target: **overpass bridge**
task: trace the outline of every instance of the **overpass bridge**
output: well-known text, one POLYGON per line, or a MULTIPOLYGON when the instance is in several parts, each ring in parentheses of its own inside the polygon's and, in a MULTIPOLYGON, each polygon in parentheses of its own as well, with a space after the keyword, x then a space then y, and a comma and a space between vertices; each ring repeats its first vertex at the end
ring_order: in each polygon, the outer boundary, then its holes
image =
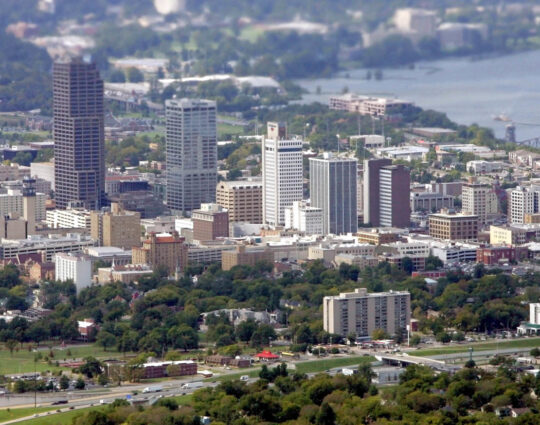
POLYGON ((447 365, 444 361, 423 357, 411 356, 405 353, 401 354, 386 354, 378 354, 374 355, 375 358, 385 364, 394 366, 405 367, 412 364, 427 366, 437 371, 453 373, 461 369, 461 366, 455 365, 447 365))

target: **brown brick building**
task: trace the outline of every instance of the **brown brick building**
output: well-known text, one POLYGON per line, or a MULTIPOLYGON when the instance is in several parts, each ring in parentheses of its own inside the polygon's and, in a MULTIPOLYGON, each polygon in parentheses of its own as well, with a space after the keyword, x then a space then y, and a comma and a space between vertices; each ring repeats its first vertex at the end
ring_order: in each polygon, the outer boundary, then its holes
POLYGON ((226 182, 219 182, 216 191, 216 203, 229 211, 229 222, 246 222, 256 224, 262 223, 263 219, 262 215, 262 199, 263 187, 261 181, 230 181, 226 182))
POLYGON ((440 213, 429 215, 429 233, 431 237, 449 240, 478 240, 478 229, 479 223, 478 216, 474 215, 451 213, 444 211, 440 213))
POLYGON ((140 213, 127 211, 123 210, 120 205, 112 202, 110 211, 91 211, 91 234, 92 238, 99 241, 99 246, 108 246, 119 247, 125 249, 130 249, 141 245, 141 234, 140 213))
POLYGON ((147 264, 153 267, 162 266, 166 268, 169 274, 173 274, 178 266, 182 272, 187 265, 188 254, 187 253, 187 245, 184 243, 185 239, 179 236, 177 232, 173 232, 173 234, 166 236, 159 236, 154 233, 150 235, 149 239, 143 241, 142 247, 134 247, 132 251, 132 264, 147 264))
POLYGON ((222 251, 222 270, 229 270, 235 266, 240 265, 253 266, 259 262, 264 261, 272 263, 274 262, 274 253, 266 248, 256 247, 248 249, 243 245, 237 247, 236 251, 222 251))
POLYGON ((229 214, 225 209, 217 204, 202 204, 200 209, 194 210, 192 214, 193 228, 193 239, 200 241, 209 241, 214 240, 220 237, 229 237, 229 214))

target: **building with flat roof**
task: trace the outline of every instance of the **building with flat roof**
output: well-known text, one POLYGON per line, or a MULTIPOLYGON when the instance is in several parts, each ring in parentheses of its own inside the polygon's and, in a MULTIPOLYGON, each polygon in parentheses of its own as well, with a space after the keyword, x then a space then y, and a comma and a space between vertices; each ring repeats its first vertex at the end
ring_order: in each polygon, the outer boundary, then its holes
POLYGON ((294 229, 309 235, 313 234, 322 235, 323 233, 323 212, 321 208, 312 207, 306 201, 295 201, 292 206, 285 209, 285 229, 294 229))
POLYGON ((311 206, 322 209, 323 219, 323 234, 343 234, 356 232, 358 227, 357 204, 357 159, 333 157, 331 153, 325 153, 322 158, 309 158, 310 176, 310 196, 311 206))
POLYGON ((406 291, 393 291, 377 293, 368 293, 366 288, 358 288, 353 292, 341 293, 337 296, 326 296, 323 300, 323 327, 326 332, 346 336, 353 333, 359 338, 370 338, 374 330, 380 329, 391 335, 395 335, 400 332, 405 332, 411 318, 410 303, 410 293, 406 291))
POLYGON ((462 186, 462 212, 466 214, 470 214, 478 216, 479 222, 482 226, 489 221, 493 221, 494 217, 498 214, 499 208, 499 201, 497 195, 491 186, 487 184, 480 184, 472 181, 462 186))
POLYGON ((67 252, 82 252, 84 248, 94 246, 96 242, 88 236, 77 234, 68 234, 66 235, 50 235, 47 237, 39 235, 32 235, 24 239, 13 240, 7 239, 2 239, 0 245, 0 259, 5 259, 16 258, 18 255, 43 253, 47 261, 52 261, 56 253, 67 252))
POLYGON ((60 228, 69 229, 81 228, 90 229, 91 225, 90 211, 82 208, 70 208, 62 210, 58 209, 46 211, 46 223, 49 228, 56 229, 60 228))
POLYGON ((264 139, 262 149, 263 200, 263 222, 272 226, 280 226, 285 224, 285 208, 290 207, 294 201, 301 201, 303 197, 303 171, 302 140, 296 139, 291 140, 281 139, 264 139))
POLYGON ((115 264, 114 266, 102 268, 98 268, 98 280, 100 284, 103 284, 113 282, 121 282, 125 284, 138 281, 139 278, 152 275, 153 271, 152 267, 147 265, 137 264, 138 265, 131 264, 119 265, 115 264))
POLYGON ((379 173, 379 216, 378 221, 380 226, 405 228, 410 226, 410 218, 411 214, 410 207, 410 170, 402 165, 382 166, 379 173))
POLYGON ((525 220, 525 216, 535 214, 540 212, 539 204, 540 194, 540 186, 533 185, 528 187, 520 186, 508 190, 508 222, 512 224, 523 224, 525 220))
POLYGON ((454 209, 454 196, 449 195, 445 195, 435 192, 410 192, 410 203, 411 211, 436 212, 444 208, 450 209, 454 209))
POLYGON ((217 204, 201 204, 201 209, 193 210, 192 214, 193 230, 193 239, 199 241, 210 241, 215 239, 229 236, 229 215, 227 210, 217 204))
POLYGON ((256 224, 260 224, 263 222, 262 203, 263 185, 261 180, 251 180, 247 181, 223 181, 218 183, 216 191, 216 203, 229 211, 229 222, 246 222, 256 224))
POLYGON ((451 212, 443 210, 439 213, 429 215, 429 235, 435 238, 457 241, 470 240, 478 240, 478 233, 479 221, 477 215, 451 212))
POLYGON ((55 266, 55 276, 56 280, 64 282, 70 280, 75 284, 78 293, 83 289, 90 286, 92 283, 92 261, 88 256, 78 253, 57 253, 54 258, 55 266))
POLYGON ((401 233, 403 232, 403 229, 391 228, 384 228, 359 228, 356 234, 357 238, 360 243, 364 242, 376 245, 386 244, 398 241, 401 233))
POLYGON ((274 253, 270 250, 264 247, 247 247, 244 245, 236 246, 236 250, 232 251, 222 251, 222 270, 229 270, 238 265, 249 266, 253 267, 259 262, 268 262, 273 264, 274 260, 274 253))
POLYGON ((379 210, 380 206, 380 171, 382 167, 391 165, 392 161, 389 159, 376 159, 372 160, 365 160, 363 165, 364 175, 363 181, 364 187, 363 194, 364 200, 363 204, 364 212, 364 224, 371 224, 371 226, 376 227, 380 226, 379 210))
POLYGON ((167 206, 174 211, 191 211, 200 207, 202 203, 208 203, 215 202, 217 178, 217 106, 215 101, 196 99, 174 99, 166 101, 166 134, 167 206))
POLYGON ((55 201, 58 208, 65 208, 73 201, 81 202, 86 209, 98 209, 105 201, 104 183, 105 179, 104 111, 104 85, 95 64, 85 62, 81 59, 73 59, 68 62, 56 62, 53 67, 53 129, 55 161, 55 201))
POLYGON ((177 271, 182 272, 187 265, 188 255, 187 245, 185 243, 185 239, 179 236, 177 232, 170 234, 158 234, 152 233, 149 238, 142 243, 142 247, 134 247, 132 250, 132 264, 146 264, 152 266, 153 268, 164 267, 170 275, 177 271))
POLYGON ((135 246, 140 246, 141 242, 141 226, 140 213, 136 212, 125 211, 118 203, 112 203, 110 209, 97 211, 92 211, 90 215, 90 222, 91 236, 98 241, 99 246, 112 247, 117 247, 125 249, 130 249, 135 246))

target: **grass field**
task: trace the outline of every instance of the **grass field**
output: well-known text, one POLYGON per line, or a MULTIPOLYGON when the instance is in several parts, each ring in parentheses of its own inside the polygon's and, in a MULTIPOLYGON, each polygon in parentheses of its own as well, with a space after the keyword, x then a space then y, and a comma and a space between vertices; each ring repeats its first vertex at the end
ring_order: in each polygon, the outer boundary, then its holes
POLYGON ((458 346, 453 345, 453 346, 419 350, 410 353, 413 355, 418 356, 429 356, 441 354, 450 354, 464 352, 468 352, 469 347, 473 347, 475 351, 482 351, 513 348, 531 348, 540 347, 540 338, 523 338, 525 339, 510 340, 506 341, 482 343, 476 344, 465 344, 458 346))
MULTIPOLYGON (((36 353, 29 351, 27 345, 12 354, 7 350, 0 350, 0 375, 30 372, 34 372, 34 358, 36 353)), ((118 357, 122 355, 114 351, 104 351, 102 348, 95 345, 74 347, 69 348, 71 355, 67 356, 67 349, 53 349, 54 358, 51 359, 53 362, 67 360, 75 358, 83 358, 88 356, 92 356, 103 359, 111 357, 118 357)), ((63 369, 54 365, 50 365, 46 362, 42 360, 35 364, 36 371, 40 372, 50 370, 49 371, 63 369)), ((49 356, 49 350, 40 350, 43 357, 49 356)))
POLYGON ((58 409, 55 407, 44 407, 40 408, 27 408, 5 409, 0 409, 0 423, 11 420, 32 415, 38 413, 49 411, 58 409))
POLYGON ((327 359, 311 361, 307 362, 296 363, 296 371, 303 373, 311 373, 322 372, 328 369, 344 366, 356 365, 360 363, 370 362, 374 361, 374 358, 370 356, 354 356, 349 357, 344 357, 327 359))
POLYGON ((222 137, 226 135, 240 135, 244 133, 244 129, 240 126, 236 126, 228 124, 223 123, 219 123, 218 126, 218 137, 222 137))
POLYGON ((70 411, 63 413, 51 415, 19 422, 20 424, 29 425, 71 425, 73 418, 74 418, 92 410, 99 410, 107 408, 106 407, 99 407, 91 407, 83 409, 70 411))

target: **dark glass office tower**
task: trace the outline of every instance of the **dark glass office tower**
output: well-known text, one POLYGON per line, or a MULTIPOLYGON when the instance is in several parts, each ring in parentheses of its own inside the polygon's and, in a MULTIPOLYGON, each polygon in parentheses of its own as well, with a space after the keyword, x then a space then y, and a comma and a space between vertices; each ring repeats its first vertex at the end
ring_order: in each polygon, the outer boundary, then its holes
POLYGON ((98 209, 105 203, 104 190, 105 172, 103 82, 95 65, 78 58, 65 62, 54 63, 53 72, 53 108, 54 116, 53 133, 55 145, 55 196, 57 208, 66 208, 71 203, 76 203, 88 209, 98 209))

